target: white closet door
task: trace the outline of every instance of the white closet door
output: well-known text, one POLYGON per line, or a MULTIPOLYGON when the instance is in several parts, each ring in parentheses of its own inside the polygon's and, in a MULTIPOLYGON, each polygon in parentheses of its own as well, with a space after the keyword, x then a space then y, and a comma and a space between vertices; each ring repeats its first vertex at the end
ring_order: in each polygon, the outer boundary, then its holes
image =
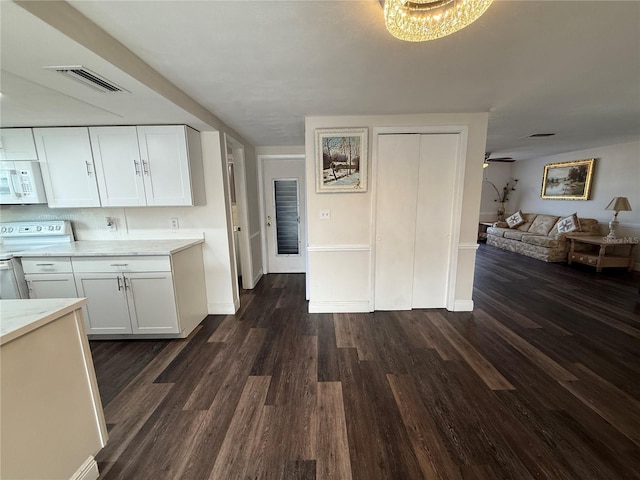
POLYGON ((458 152, 458 134, 438 134, 436 135, 421 135, 419 170, 416 231, 415 238, 415 256, 413 278, 412 308, 442 308, 446 307, 450 260, 451 236, 453 217, 453 201, 455 162, 458 152))
POLYGON ((375 310, 408 310, 414 308, 446 308, 451 254, 451 235, 453 223, 454 181, 459 144, 459 134, 395 134, 378 136, 378 152, 376 220, 375 287, 375 310))
POLYGON ((413 277, 416 224, 416 206, 418 191, 418 163, 421 135, 392 134, 378 136, 378 153, 376 219, 375 293, 375 310, 408 310, 412 308, 413 277))

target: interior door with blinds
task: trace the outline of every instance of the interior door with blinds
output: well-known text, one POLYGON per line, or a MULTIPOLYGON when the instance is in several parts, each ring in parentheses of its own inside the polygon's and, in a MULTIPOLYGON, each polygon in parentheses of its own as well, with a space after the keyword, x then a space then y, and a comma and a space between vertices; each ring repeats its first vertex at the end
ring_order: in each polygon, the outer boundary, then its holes
POLYGON ((446 308, 451 262, 451 239, 454 217, 454 186, 456 166, 460 139, 458 134, 390 134, 378 136, 378 156, 376 218, 375 275, 374 290, 376 310, 408 310, 414 308, 446 308))
POLYGON ((304 161, 285 160, 281 162, 265 162, 264 170, 266 219, 268 266, 268 273, 304 273, 305 267, 304 216, 304 161))

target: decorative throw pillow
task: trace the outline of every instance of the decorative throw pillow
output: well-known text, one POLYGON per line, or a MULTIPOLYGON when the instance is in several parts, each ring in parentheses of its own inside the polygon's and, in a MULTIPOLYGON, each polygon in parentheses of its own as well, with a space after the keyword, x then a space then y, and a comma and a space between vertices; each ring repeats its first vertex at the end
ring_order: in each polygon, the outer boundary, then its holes
POLYGON ((525 223, 522 212, 519 209, 517 212, 510 216, 505 220, 509 227, 510 228, 515 228, 524 223, 525 223))
POLYGON ((580 231, 580 223, 576 213, 575 213, 567 217, 563 218, 558 221, 557 228, 559 233, 569 233, 575 231, 580 231))
POLYGON ((554 225, 558 222, 559 218, 558 216, 538 214, 528 230, 528 233, 539 235, 548 235, 552 229, 554 225))

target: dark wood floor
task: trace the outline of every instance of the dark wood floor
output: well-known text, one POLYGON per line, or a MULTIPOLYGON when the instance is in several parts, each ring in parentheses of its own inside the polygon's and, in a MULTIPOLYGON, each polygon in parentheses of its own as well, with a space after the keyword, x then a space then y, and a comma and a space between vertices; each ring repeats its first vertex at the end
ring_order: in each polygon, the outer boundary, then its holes
POLYGON ((548 264, 482 245, 478 253, 474 313, 453 313, 440 310, 362 314, 308 314, 304 294, 304 275, 267 275, 255 290, 243 292, 241 310, 234 316, 208 316, 189 339, 174 341, 91 342, 110 438, 108 445, 97 456, 103 479, 219 479, 365 479, 484 479, 614 480, 640 478, 640 275, 612 268, 599 274, 581 265, 548 264))

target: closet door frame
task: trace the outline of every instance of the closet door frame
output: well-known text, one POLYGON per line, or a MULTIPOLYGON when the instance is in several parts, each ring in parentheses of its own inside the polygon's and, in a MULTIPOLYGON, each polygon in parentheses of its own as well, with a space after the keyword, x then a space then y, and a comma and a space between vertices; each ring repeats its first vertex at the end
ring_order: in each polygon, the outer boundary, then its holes
MULTIPOLYGON (((371 267, 370 274, 370 311, 375 311, 375 276, 377 225, 377 192, 378 168, 378 139, 380 135, 389 134, 454 134, 458 136, 458 153, 455 164, 454 176, 453 209, 453 219, 462 219, 462 213, 465 171, 468 140, 468 126, 462 125, 435 126, 383 127, 373 127, 373 145, 371 157, 371 177, 372 193, 370 219, 371 224, 370 249, 370 263, 371 267)), ((459 221, 453 221, 451 225, 450 238, 450 253, 446 300, 446 310, 455 311, 455 299, 461 226, 459 221)))

